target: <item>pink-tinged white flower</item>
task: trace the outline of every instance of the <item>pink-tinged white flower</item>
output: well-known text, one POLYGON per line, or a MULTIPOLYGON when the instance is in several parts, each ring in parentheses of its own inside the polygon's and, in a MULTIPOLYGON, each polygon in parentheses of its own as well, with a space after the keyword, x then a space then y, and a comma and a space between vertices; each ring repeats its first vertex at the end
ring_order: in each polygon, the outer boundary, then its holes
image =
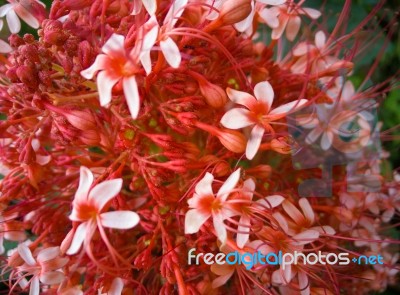
POLYGON ((148 14, 152 16, 155 15, 157 8, 157 1, 155 0, 134 0, 133 3, 133 10, 131 14, 134 15, 136 15, 140 13, 142 6, 144 6, 144 7, 148 13, 148 14))
POLYGON ((253 126, 246 148, 246 156, 249 160, 253 159, 259 148, 265 131, 273 133, 274 131, 271 125, 274 122, 286 116, 289 112, 294 111, 305 104, 308 100, 302 99, 285 104, 271 110, 271 108, 274 98, 274 92, 269 82, 265 81, 257 84, 254 88, 254 93, 255 97, 245 92, 239 91, 229 88, 227 88, 227 92, 228 96, 232 101, 245 107, 246 108, 234 108, 228 111, 221 119, 221 123, 224 127, 232 129, 238 129, 250 126, 253 126))
MULTIPOLYGON (((0 53, 8 53, 12 51, 12 49, 10 45, 6 42, 0 39, 0 53)), ((0 19, 0 31, 2 30, 3 26, 4 25, 3 20, 0 19)))
MULTIPOLYGON (((329 75, 339 69, 344 69, 351 70, 354 64, 346 60, 342 60, 337 57, 332 55, 330 44, 326 44, 326 36, 323 31, 319 31, 315 34, 314 43, 313 45, 308 42, 301 42, 294 48, 293 52, 293 56, 297 58, 297 60, 290 68, 292 72, 297 73, 305 73, 308 71, 313 74, 317 74, 318 73, 323 76, 325 75, 329 75)), ((339 78, 338 81, 342 81, 339 78)))
POLYGON ((67 264, 69 259, 64 257, 60 257, 60 251, 59 247, 52 247, 43 249, 38 252, 35 259, 29 247, 24 244, 20 244, 17 249, 18 253, 25 263, 17 267, 18 272, 21 274, 32 276, 28 283, 24 277, 19 284, 26 287, 29 283, 30 289, 29 295, 40 295, 40 283, 47 285, 55 285, 59 284, 64 280, 65 276, 61 269, 67 264))
POLYGON ((87 168, 82 166, 80 170, 80 177, 79 186, 74 199, 72 212, 69 217, 72 221, 81 223, 76 229, 70 246, 66 253, 72 255, 78 252, 84 241, 89 242, 97 227, 101 229, 104 227, 116 229, 129 229, 135 227, 139 222, 139 217, 135 212, 122 210, 109 212, 104 212, 109 201, 115 197, 120 191, 122 187, 122 179, 115 179, 102 182, 91 188, 94 178, 92 172, 87 168))
POLYGON ((85 79, 91 79, 99 72, 97 75, 97 85, 99 96, 101 106, 106 106, 111 102, 112 94, 112 89, 117 82, 122 81, 123 90, 130 113, 133 119, 136 119, 138 115, 140 107, 140 98, 137 84, 135 76, 139 71, 140 69, 137 58, 131 55, 124 47, 125 36, 113 34, 102 47, 102 52, 105 54, 99 54, 96 58, 95 62, 88 68, 82 71, 81 74, 85 79))
POLYGON ((319 11, 311 8, 303 8, 291 1, 290 3, 272 7, 270 8, 266 8, 260 12, 260 17, 264 20, 266 24, 272 28, 272 33, 271 38, 275 40, 280 39, 286 29, 286 37, 289 41, 293 41, 297 35, 300 29, 301 23, 301 19, 300 15, 306 15, 313 19, 317 19, 321 14, 319 11))
MULTIPOLYGON (((9 3, 4 5, 0 7, 0 18, 5 16, 8 24, 9 29, 11 33, 18 33, 21 28, 21 23, 19 19, 20 18, 26 22, 30 26, 33 28, 38 29, 40 25, 39 21, 31 12, 32 7, 31 6, 32 4, 28 1, 12 0, 8 0, 9 3)), ((38 0, 32 1, 45 7, 45 4, 38 0)))
POLYGON ((178 0, 173 2, 165 18, 162 26, 160 28, 155 16, 152 16, 148 22, 144 25, 144 29, 146 32, 143 40, 143 44, 140 55, 141 62, 147 74, 151 72, 152 67, 150 54, 153 47, 157 42, 159 42, 161 50, 168 64, 174 68, 178 68, 181 62, 181 56, 180 51, 174 40, 170 36, 176 23, 183 12, 188 0, 178 0))
POLYGON ((26 234, 23 227, 23 223, 14 219, 18 217, 18 214, 4 215, 0 212, 0 254, 2 254, 6 251, 3 245, 4 241, 4 239, 12 241, 21 242, 25 240, 26 238, 26 234))
MULTIPOLYGON (((243 200, 243 203, 238 203, 239 207, 235 210, 240 212, 240 217, 237 236, 236 237, 236 243, 239 248, 243 248, 249 239, 251 224, 251 217, 249 212, 251 212, 252 200, 256 185, 254 181, 250 178, 244 181, 241 194, 240 194, 239 198, 243 200)), ((272 195, 259 200, 255 204, 260 205, 264 208, 272 209, 280 205, 284 200, 283 196, 277 195, 272 195)), ((237 200, 237 198, 234 199, 237 200)))
POLYGON ((215 195, 211 186, 214 180, 213 174, 208 173, 199 181, 195 188, 195 192, 192 198, 188 200, 190 210, 186 213, 185 220, 185 234, 190 234, 197 233, 202 225, 212 216, 214 226, 218 239, 223 243, 225 243, 227 236, 227 231, 224 224, 224 219, 234 216, 236 214, 227 200, 228 196, 238 183, 240 176, 240 169, 238 169, 228 177, 228 178, 215 195))

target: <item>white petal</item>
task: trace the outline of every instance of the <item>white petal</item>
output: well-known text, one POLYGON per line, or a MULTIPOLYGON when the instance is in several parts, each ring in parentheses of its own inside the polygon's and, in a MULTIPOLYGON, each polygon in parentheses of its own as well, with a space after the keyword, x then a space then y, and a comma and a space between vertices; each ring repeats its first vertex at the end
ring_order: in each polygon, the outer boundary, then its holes
POLYGON ((303 213, 305 217, 310 223, 314 223, 315 215, 313 210, 309 202, 306 198, 301 198, 299 201, 299 205, 302 210, 303 213))
POLYGON ((249 239, 250 225, 250 218, 246 215, 242 215, 242 216, 240 219, 238 229, 238 233, 236 239, 237 246, 242 249, 249 239))
POLYGON ((318 48, 321 49, 325 46, 326 38, 326 37, 323 31, 318 31, 315 36, 315 43, 318 48))
POLYGON ((315 142, 320 136, 322 134, 323 130, 321 127, 318 126, 310 132, 307 136, 306 138, 306 142, 307 144, 311 144, 315 142))
POLYGON ((142 0, 143 5, 148 13, 152 16, 155 14, 157 7, 157 5, 156 0, 142 0))
POLYGON ((259 148, 262 140, 263 135, 265 131, 264 128, 258 125, 255 125, 252 130, 246 148, 246 155, 247 159, 252 160, 258 151, 259 148))
POLYGON ((125 37, 121 35, 115 34, 113 34, 107 41, 103 46, 102 49, 103 52, 109 55, 113 55, 113 53, 118 52, 124 51, 124 45, 125 37))
POLYGON ((236 102, 234 103, 240 104, 247 107, 248 108, 252 108, 250 107, 257 103, 257 101, 253 96, 248 93, 242 91, 234 90, 236 89, 227 88, 226 92, 231 101, 236 102))
POLYGON ((11 4, 6 4, 0 7, 0 17, 4 17, 11 9, 12 11, 13 5, 11 4))
POLYGON ((301 22, 301 18, 298 16, 294 16, 296 17, 290 17, 286 28, 286 36, 289 41, 293 41, 297 35, 300 29, 301 22))
POLYGON ((287 113, 291 111, 295 111, 308 102, 308 100, 304 99, 300 99, 302 100, 297 100, 283 105, 276 108, 269 113, 271 115, 279 115, 287 113))
POLYGON ((274 99, 274 92, 272 87, 269 82, 265 81, 266 82, 261 82, 257 84, 254 88, 254 93, 256 98, 264 103, 268 106, 268 110, 270 109, 274 99))
POLYGON ((160 42, 160 46, 166 60, 170 66, 174 68, 178 68, 181 62, 181 55, 178 47, 174 41, 173 42, 172 38, 168 37, 167 39, 160 42))
POLYGON ((36 262, 32 255, 32 253, 29 247, 25 244, 19 244, 17 249, 20 256, 25 262, 27 264, 31 266, 37 265, 36 264, 36 262))
POLYGON ((259 14, 260 16, 270 28, 275 29, 273 28, 278 28, 279 24, 279 19, 278 19, 276 11, 272 9, 264 9, 259 12, 259 14))
POLYGON ((228 196, 233 189, 234 189, 238 182, 240 178, 241 169, 239 167, 236 171, 231 174, 218 191, 217 196, 218 197, 223 201, 225 201, 228 196))
POLYGON ((16 5, 15 7, 15 11, 20 18, 24 21, 31 27, 37 29, 38 29, 40 25, 38 20, 26 9, 21 5, 16 5))
POLYGON ((323 133, 321 141, 321 147, 324 151, 328 150, 331 146, 333 141, 333 133, 329 131, 327 131, 323 133))
POLYGON ((51 247, 41 250, 37 256, 37 261, 39 262, 43 262, 51 260, 59 256, 60 252, 60 248, 57 246, 55 247, 51 247))
POLYGON ((81 71, 80 75, 87 79, 92 79, 97 72, 97 71, 106 69, 108 59, 109 59, 106 55, 102 54, 98 54, 93 64, 88 68, 82 71, 81 71))
POLYGON ((302 245, 310 243, 314 241, 319 238, 319 232, 314 230, 306 230, 292 237, 294 241, 292 244, 297 245, 302 245))
POLYGON ((120 278, 115 278, 112 282, 111 286, 108 292, 109 295, 121 295, 123 290, 124 286, 123 280, 120 278))
POLYGON ((308 275, 301 271, 299 272, 298 273, 299 287, 301 291, 301 295, 309 295, 310 293, 310 289, 308 279, 308 275))
POLYGON ((130 211, 112 211, 114 212, 110 212, 102 213, 100 216, 101 224, 105 227, 117 229, 129 229, 134 227, 139 223, 140 219, 139 215, 137 213, 130 211))
POLYGON ((48 285, 53 285, 61 283, 64 279, 65 275, 60 271, 53 271, 49 272, 46 272, 41 274, 40 277, 40 281, 45 284, 48 285))
POLYGON ((146 74, 149 75, 151 73, 152 67, 151 55, 150 51, 145 51, 147 52, 142 52, 140 55, 140 61, 142 65, 145 70, 146 74))
POLYGON ((222 215, 218 212, 213 212, 213 223, 218 239, 222 242, 220 243, 225 244, 226 242, 227 236, 227 232, 224 224, 222 215))
POLYGON ((40 291, 40 285, 39 278, 36 276, 34 276, 30 281, 30 290, 29 295, 39 295, 40 291))
POLYGON ((286 0, 257 0, 257 2, 269 5, 280 5, 286 2, 286 0))
POLYGON ((212 174, 207 172, 203 178, 198 182, 195 188, 195 192, 200 196, 206 196, 213 195, 212 186, 211 186, 214 179, 213 175, 212 174))
POLYGON ((254 124, 249 118, 251 113, 247 110, 242 108, 233 108, 224 114, 220 121, 223 126, 230 129, 238 129, 246 127, 251 125, 254 124))
POLYGON ((308 16, 313 19, 316 19, 320 17, 321 16, 321 12, 318 11, 318 10, 310 8, 303 8, 303 9, 302 13, 306 14, 308 16))
POLYGON ((131 77, 123 79, 123 86, 125 98, 131 115, 133 119, 136 119, 138 116, 140 108, 140 98, 137 84, 135 76, 131 76, 131 77))
POLYGON ((6 42, 0 39, 0 53, 8 53, 12 51, 12 49, 10 45, 6 42))
POLYGON ((108 180, 98 184, 92 189, 91 190, 89 194, 89 201, 94 202, 95 205, 98 211, 101 211, 106 204, 112 199, 121 191, 123 182, 122 179, 111 179, 113 180, 108 180))
POLYGON ((170 8, 164 20, 164 23, 162 24, 169 24, 167 25, 171 28, 174 27, 179 17, 183 14, 184 10, 183 8, 187 5, 188 0, 175 0, 170 8))
POLYGON ((233 25, 239 32, 244 32, 252 25, 255 13, 254 1, 251 1, 251 5, 252 9, 250 13, 246 18, 239 22, 233 25))
POLYGON ((97 86, 99 94, 100 104, 103 107, 109 104, 111 100, 112 94, 112 89, 117 82, 118 82, 119 78, 112 78, 108 75, 107 74, 106 70, 104 70, 99 73, 97 77, 97 86))
POLYGON ((258 200, 257 203, 259 203, 267 208, 274 208, 280 205, 285 199, 283 196, 279 195, 272 195, 262 199, 258 200))
POLYGON ((209 214, 205 214, 200 211, 196 209, 191 209, 186 213, 185 218, 185 234, 190 234, 197 233, 202 225, 204 224, 211 215, 209 214))
POLYGON ((75 194, 75 198, 73 198, 79 202, 84 202, 87 200, 87 196, 90 188, 93 183, 94 177, 92 173, 87 167, 81 166, 80 169, 80 174, 79 185, 77 190, 75 194))
POLYGON ((219 276, 215 279, 212 282, 212 288, 215 289, 221 286, 225 285, 225 284, 232 276, 234 272, 233 271, 227 275, 219 276))
POLYGON ((77 228, 75 232, 70 246, 66 253, 66 254, 71 255, 73 255, 77 253, 81 247, 84 240, 87 234, 87 230, 88 224, 87 222, 83 222, 85 223, 81 223, 77 228))
POLYGON ((7 22, 11 33, 17 33, 19 32, 21 28, 21 24, 19 19, 14 10, 11 9, 6 15, 7 22))

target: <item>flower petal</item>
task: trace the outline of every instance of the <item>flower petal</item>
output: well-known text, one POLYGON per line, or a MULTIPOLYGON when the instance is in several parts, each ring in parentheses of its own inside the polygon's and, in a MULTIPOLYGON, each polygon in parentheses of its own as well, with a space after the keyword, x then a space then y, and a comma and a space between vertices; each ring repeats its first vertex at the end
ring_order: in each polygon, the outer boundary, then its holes
POLYGON ((234 24, 234 27, 240 32, 244 32, 252 25, 254 17, 256 11, 254 5, 254 1, 251 1, 251 6, 252 10, 251 11, 246 18, 239 22, 234 24))
POLYGON ((287 25, 286 32, 286 36, 289 41, 293 41, 297 35, 300 29, 301 22, 301 18, 298 16, 294 16, 296 17, 290 17, 288 22, 287 25))
POLYGON ((98 54, 93 64, 88 68, 80 72, 81 76, 82 76, 87 79, 92 79, 97 72, 97 71, 106 69, 107 65, 107 61, 109 61, 109 57, 103 54, 98 54))
POLYGON ((303 13, 310 17, 310 18, 315 19, 319 18, 321 16, 321 12, 315 9, 309 8, 303 8, 301 13, 303 13))
POLYGON ((80 174, 79 185, 77 190, 75 194, 74 201, 81 202, 85 202, 87 199, 88 193, 92 184, 93 184, 94 177, 92 173, 87 167, 81 166, 80 169, 80 174))
POLYGON ((242 249, 249 239, 250 225, 250 218, 245 214, 243 215, 242 215, 239 222, 238 231, 236 239, 237 246, 242 249))
POLYGON ((160 46, 166 60, 170 66, 174 68, 178 68, 181 62, 181 55, 178 47, 174 41, 173 42, 172 38, 168 37, 167 39, 160 42, 160 46))
POLYGON ((51 247, 41 250, 37 256, 37 261, 42 263, 43 262, 48 261, 55 258, 59 256, 60 252, 60 248, 57 246, 55 247, 51 247))
POLYGON ((241 108, 233 108, 224 114, 224 115, 221 119, 221 124, 225 127, 231 129, 238 129, 246 127, 255 124, 249 119, 250 113, 248 110, 241 108))
POLYGON ((310 288, 307 274, 301 271, 297 273, 299 274, 298 275, 299 287, 301 295, 310 295, 310 288))
POLYGON ((279 195, 272 195, 267 197, 266 197, 263 199, 258 200, 257 203, 259 203, 263 206, 267 208, 274 208, 280 205, 285 199, 283 196, 279 195))
POLYGON ((174 27, 179 17, 183 14, 184 11, 183 7, 187 5, 188 0, 175 0, 169 10, 165 18, 163 23, 164 25, 167 24, 170 28, 174 27))
POLYGON ((124 45, 125 37, 121 35, 117 34, 112 34, 111 36, 103 46, 102 49, 102 51, 108 55, 114 55, 117 53, 123 53, 124 51, 124 45))
POLYGON ((231 174, 218 191, 217 196, 219 198, 223 201, 225 201, 228 196, 233 189, 234 189, 238 182, 240 177, 241 170, 240 168, 231 174))
POLYGON ((135 76, 130 76, 132 77, 124 78, 123 81, 123 87, 126 100, 131 115, 133 119, 136 119, 138 116, 140 108, 140 98, 137 84, 135 76))
POLYGON ((157 7, 157 5, 156 0, 142 0, 143 5, 148 13, 149 15, 153 16, 155 14, 157 7))
POLYGON ((294 242, 291 243, 294 245, 302 245, 310 243, 314 241, 319 238, 319 232, 314 230, 306 230, 292 237, 294 241, 294 242))
POLYGON ((53 271, 49 272, 46 272, 41 274, 40 277, 40 281, 43 283, 47 285, 53 285, 61 283, 64 279, 65 275, 60 271, 53 271))
POLYGON ((90 202, 93 202, 99 212, 103 209, 104 206, 120 192, 122 188, 123 180, 119 178, 120 179, 114 179, 105 181, 96 185, 89 193, 89 197, 88 198, 90 202))
POLYGON ((259 15, 269 27, 273 29, 278 28, 279 24, 278 13, 275 9, 271 9, 265 8, 259 12, 259 15))
POLYGON ((226 90, 227 94, 231 101, 232 101, 235 103, 240 104, 250 109, 251 107, 257 103, 257 100, 253 96, 246 92, 236 90, 228 87, 226 90))
POLYGON ((333 138, 334 136, 332 132, 328 130, 329 131, 324 132, 321 139, 321 147, 324 151, 328 150, 331 146, 333 141, 333 138))
POLYGON ((123 210, 125 211, 118 211, 108 212, 100 214, 100 216, 101 224, 105 227, 117 229, 129 229, 134 227, 139 223, 140 219, 139 215, 136 213, 132 211, 127 211, 123 210))
POLYGON ((309 202, 306 198, 301 198, 299 201, 299 205, 307 221, 308 221, 312 224, 313 222, 314 224, 315 216, 314 212, 309 202))
POLYGON ((124 284, 122 279, 117 277, 113 280, 110 288, 108 292, 108 294, 113 295, 121 295, 124 287, 124 284))
POLYGON ((196 209, 191 209, 186 213, 185 218, 185 234, 190 234, 197 233, 201 227, 211 215, 212 214, 206 214, 196 209))
POLYGON ((220 243, 225 244, 226 242, 227 236, 227 232, 225 226, 223 222, 223 217, 221 213, 217 212, 213 212, 213 224, 216 232, 217 238, 222 242, 220 243))
POLYGON ((9 11, 13 9, 13 5, 11 4, 6 4, 0 7, 0 17, 4 17, 9 11))
POLYGON ((21 28, 21 24, 19 19, 17 15, 13 9, 11 9, 6 15, 6 17, 10 32, 15 34, 19 32, 21 28))
POLYGON ((315 43, 318 48, 321 49, 325 46, 326 38, 326 37, 323 31, 318 31, 315 36, 315 43))
POLYGON ((286 2, 286 0, 257 0, 257 2, 269 5, 280 5, 286 2))
POLYGON ((304 99, 300 99, 280 106, 272 110, 269 114, 272 115, 281 115, 290 112, 292 112, 298 109, 308 102, 308 100, 304 99))
POLYGON ((39 295, 40 291, 40 285, 39 278, 36 276, 34 276, 30 281, 30 290, 29 295, 39 295))
POLYGON ((6 42, 0 39, 0 53, 8 53, 12 51, 12 49, 10 45, 6 42))
POLYGON ((195 188, 195 191, 199 196, 203 196, 214 195, 213 191, 212 190, 212 183, 214 179, 213 175, 211 173, 207 172, 203 178, 198 182, 195 188))
POLYGON ((275 40, 280 39, 286 27, 289 20, 289 17, 285 15, 280 15, 278 18, 279 22, 279 26, 275 28, 273 28, 271 36, 272 39, 275 40))
POLYGON ((255 125, 252 130, 250 136, 249 140, 248 140, 246 148, 246 155, 247 159, 252 160, 258 151, 259 148, 262 140, 263 135, 265 131, 263 127, 258 125, 255 125))
POLYGON ((118 82, 120 78, 118 77, 112 77, 108 75, 106 71, 102 71, 98 74, 97 79, 97 86, 99 94, 100 104, 102 107, 106 106, 110 103, 112 95, 112 89, 117 82, 118 82))
POLYGON ((21 5, 16 5, 14 9, 18 16, 31 27, 35 29, 38 29, 40 25, 38 20, 26 9, 21 5))
POLYGON ((260 101, 261 101, 267 105, 268 106, 268 110, 270 110, 272 104, 274 99, 274 92, 272 87, 269 82, 265 81, 266 82, 261 82, 256 85, 255 84, 254 91, 255 97, 260 101))
POLYGON ((230 274, 217 277, 217 278, 212 281, 212 288, 215 289, 221 286, 225 285, 225 284, 232 276, 234 272, 233 270, 230 274))
POLYGON ((293 220, 298 224, 302 223, 304 221, 304 217, 298 209, 290 201, 286 200, 282 203, 282 205, 284 210, 287 214, 293 220))
POLYGON ((37 264, 34 258, 30 249, 27 245, 22 243, 23 244, 19 244, 17 250, 20 256, 25 262, 27 264, 31 266, 33 266, 37 264))
POLYGON ((71 255, 73 255, 77 253, 81 247, 85 238, 87 234, 87 230, 88 224, 89 223, 86 222, 82 223, 77 227, 75 232, 70 246, 66 253, 66 254, 71 255))

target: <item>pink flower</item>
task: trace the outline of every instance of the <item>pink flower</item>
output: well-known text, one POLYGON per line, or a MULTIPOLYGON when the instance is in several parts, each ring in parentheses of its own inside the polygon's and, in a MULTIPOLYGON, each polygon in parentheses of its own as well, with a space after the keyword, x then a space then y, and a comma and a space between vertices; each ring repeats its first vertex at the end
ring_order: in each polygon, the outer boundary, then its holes
POLYGON ((154 14, 145 25, 145 29, 147 32, 144 37, 143 45, 140 56, 140 59, 147 74, 151 73, 151 63, 150 52, 156 42, 158 41, 162 52, 169 65, 174 68, 178 68, 181 61, 181 55, 179 49, 174 40, 170 37, 170 33, 183 12, 188 0, 177 0, 179 1, 174 1, 165 18, 162 27, 160 27, 154 14))
POLYGON ((249 160, 253 159, 259 148, 265 131, 274 132, 271 126, 272 122, 280 119, 286 116, 286 114, 297 109, 306 103, 307 99, 302 99, 288 103, 271 110, 271 106, 274 99, 274 92, 269 82, 265 81, 257 84, 254 88, 255 97, 245 92, 239 91, 233 89, 227 88, 228 97, 235 103, 245 106, 247 108, 234 108, 228 111, 221 119, 221 123, 224 127, 232 129, 238 129, 250 126, 253 126, 246 148, 246 156, 249 160))
POLYGON ((190 209, 186 214, 185 219, 185 234, 190 234, 197 233, 202 225, 211 217, 212 217, 215 230, 219 240, 223 243, 225 243, 227 236, 227 232, 223 220, 236 214, 232 209, 227 200, 230 193, 235 187, 239 180, 240 176, 240 169, 238 169, 233 173, 231 174, 218 191, 216 195, 214 193, 212 189, 212 183, 214 179, 212 174, 208 173, 199 181, 195 188, 195 192, 192 198, 188 202, 190 209))
POLYGON ((289 41, 293 41, 297 35, 300 29, 301 23, 301 19, 299 15, 306 15, 313 19, 317 19, 321 14, 319 11, 311 8, 302 8, 297 4, 288 2, 290 3, 278 6, 267 8, 260 12, 261 17, 266 23, 269 26, 273 29, 271 38, 275 40, 280 39, 286 29, 286 37, 289 41))
MULTIPOLYGON (((40 25, 39 20, 30 12, 32 4, 27 1, 8 0, 9 4, 6 4, 0 7, 0 17, 6 16, 7 21, 9 29, 10 29, 11 33, 18 33, 21 28, 21 23, 18 17, 24 20, 27 24, 33 28, 38 29, 40 25)), ((41 5, 45 8, 45 4, 38 0, 34 0, 33 2, 41 5)))
POLYGON ((88 241, 92 237, 98 225, 101 230, 105 227, 116 229, 129 229, 135 227, 139 222, 139 217, 135 212, 129 211, 123 211, 103 212, 108 202, 118 194, 122 187, 122 179, 107 180, 91 188, 94 179, 92 172, 87 168, 82 166, 80 170, 80 177, 79 186, 74 199, 72 212, 69 217, 71 221, 80 222, 75 232, 70 246, 66 253, 70 255, 77 253, 85 239, 88 241))
MULTIPOLYGON (((40 291, 40 282, 47 285, 55 285, 61 283, 64 279, 65 275, 60 269, 68 263, 68 258, 64 258, 60 257, 60 251, 59 247, 52 247, 43 249, 37 254, 36 259, 33 256, 31 251, 28 246, 24 244, 20 244, 17 249, 18 253, 25 263, 18 267, 18 271, 22 273, 27 273, 24 275, 30 275, 34 276, 29 280, 30 290, 29 295, 39 295, 40 291)), ((19 283, 22 285, 28 285, 25 278, 19 283)))
POLYGON ((140 100, 137 83, 135 76, 140 69, 138 65, 138 61, 134 58, 125 50, 124 45, 125 37, 114 33, 103 46, 101 51, 106 54, 99 54, 96 58, 95 62, 88 68, 82 71, 81 74, 85 79, 92 79, 97 72, 97 85, 99 93, 99 97, 101 106, 107 106, 111 101, 113 86, 122 79, 124 93, 132 118, 136 119, 138 115, 140 107, 140 100))

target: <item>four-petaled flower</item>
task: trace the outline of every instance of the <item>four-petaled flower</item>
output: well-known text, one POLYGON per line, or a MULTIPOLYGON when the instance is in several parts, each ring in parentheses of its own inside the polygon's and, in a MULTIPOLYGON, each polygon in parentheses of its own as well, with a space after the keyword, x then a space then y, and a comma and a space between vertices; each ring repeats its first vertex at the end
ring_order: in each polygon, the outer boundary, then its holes
POLYGON ((267 132, 275 133, 270 123, 285 117, 288 112, 296 110, 307 102, 305 98, 282 105, 272 110, 271 108, 274 98, 274 93, 272 87, 268 81, 257 83, 254 88, 254 93, 255 97, 245 92, 239 91, 229 88, 227 88, 228 97, 235 103, 242 105, 247 108, 234 108, 228 111, 221 119, 221 123, 224 127, 232 129, 238 129, 250 126, 253 126, 246 148, 246 157, 251 160, 255 155, 259 149, 264 132, 269 131, 267 132))
POLYGON ((135 227, 139 222, 139 216, 135 212, 122 210, 121 211, 103 212, 108 202, 116 196, 120 191, 122 187, 122 179, 115 179, 102 182, 91 188, 94 179, 92 172, 87 168, 82 166, 80 170, 80 177, 79 186, 74 199, 72 212, 69 217, 71 221, 80 222, 75 232, 70 246, 66 253, 70 255, 77 253, 84 241, 90 241, 97 227, 101 228, 106 227, 116 229, 129 229, 135 227))

